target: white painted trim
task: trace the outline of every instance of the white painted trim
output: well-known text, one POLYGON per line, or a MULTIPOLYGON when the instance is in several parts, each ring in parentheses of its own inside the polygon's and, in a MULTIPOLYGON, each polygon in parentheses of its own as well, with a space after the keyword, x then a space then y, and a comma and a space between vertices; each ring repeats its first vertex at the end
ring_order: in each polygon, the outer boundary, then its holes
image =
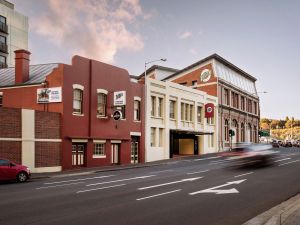
POLYGON ((88 139, 72 139, 72 143, 87 143, 88 141, 88 139))
POLYGON ((111 140, 111 143, 116 144, 122 143, 122 141, 120 140, 111 140))
POLYGON ((74 113, 73 111, 72 115, 75 116, 83 117, 84 115, 85 114, 74 113))
POLYGON ((36 139, 33 141, 40 142, 62 142, 62 139, 36 139))
POLYGON ((108 91, 104 89, 97 89, 97 94, 102 93, 102 94, 106 94, 107 96, 108 92, 108 91))
POLYGON ((93 143, 106 143, 106 140, 93 140, 93 143))
POLYGON ((141 102, 141 98, 137 96, 134 96, 134 100, 139 101, 141 102))
POLYGON ((106 155, 100 156, 96 155, 92 155, 94 156, 91 158, 97 159, 106 158, 106 155))
POLYGON ((79 89, 83 91, 84 90, 84 86, 79 84, 73 84, 72 87, 73 85, 73 89, 79 89))
POLYGON ((130 136, 141 136, 141 132, 130 132, 130 136))
POLYGON ((0 138, 0 141, 22 141, 22 138, 0 138))
POLYGON ((31 169, 31 172, 35 173, 39 173, 52 172, 58 172, 62 171, 62 167, 61 166, 58 166, 54 167, 45 167, 35 168, 31 169))
POLYGON ((62 139, 39 139, 23 138, 0 138, 0 141, 17 141, 32 142, 62 142, 62 139))
POLYGON ((0 92, 0 95, 3 95, 3 92, 0 92))
POLYGON ((201 87, 213 85, 219 84, 216 82, 207 82, 209 83, 199 84, 193 87, 201 87))
POLYGON ((25 85, 17 86, 5 87, 1 87, 0 90, 12 89, 21 88, 32 87, 39 86, 43 86, 44 85, 42 82, 41 84, 31 85, 25 85))

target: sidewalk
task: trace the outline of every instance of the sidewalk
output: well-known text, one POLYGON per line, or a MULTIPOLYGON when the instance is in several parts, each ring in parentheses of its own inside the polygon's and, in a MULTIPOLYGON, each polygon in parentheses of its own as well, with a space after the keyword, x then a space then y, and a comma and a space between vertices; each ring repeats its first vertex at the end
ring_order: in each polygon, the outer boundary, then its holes
POLYGON ((243 224, 244 225, 300 225, 300 192, 299 194, 280 204, 263 213, 252 219, 243 224))

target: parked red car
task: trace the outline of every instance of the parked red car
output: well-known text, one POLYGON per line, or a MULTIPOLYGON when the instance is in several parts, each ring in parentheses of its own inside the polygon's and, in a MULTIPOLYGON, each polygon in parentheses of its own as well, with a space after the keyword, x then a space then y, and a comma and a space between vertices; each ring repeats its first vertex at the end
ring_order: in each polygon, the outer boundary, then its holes
POLYGON ((6 159, 0 158, 0 181, 7 180, 16 180, 19 182, 23 182, 27 181, 30 177, 30 170, 28 167, 14 163, 6 159))

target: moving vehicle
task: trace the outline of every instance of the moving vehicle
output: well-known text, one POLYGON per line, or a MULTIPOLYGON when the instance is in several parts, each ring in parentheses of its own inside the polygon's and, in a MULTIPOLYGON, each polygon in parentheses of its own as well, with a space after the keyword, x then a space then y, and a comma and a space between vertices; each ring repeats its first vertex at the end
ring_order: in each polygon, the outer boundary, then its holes
POLYGON ((242 167, 254 165, 270 165, 274 162, 274 158, 277 152, 273 150, 272 149, 272 145, 268 144, 262 144, 242 143, 238 143, 237 145, 230 150, 222 153, 220 154, 230 163, 229 166, 232 167, 242 167))
POLYGON ((271 143, 273 148, 279 148, 280 147, 278 141, 277 140, 273 140, 271 143))
POLYGON ((11 161, 6 159, 0 158, 0 181, 9 180, 16 180, 19 182, 23 182, 27 181, 30 177, 31 173, 30 174, 30 170, 28 167, 21 165, 19 165, 11 161))

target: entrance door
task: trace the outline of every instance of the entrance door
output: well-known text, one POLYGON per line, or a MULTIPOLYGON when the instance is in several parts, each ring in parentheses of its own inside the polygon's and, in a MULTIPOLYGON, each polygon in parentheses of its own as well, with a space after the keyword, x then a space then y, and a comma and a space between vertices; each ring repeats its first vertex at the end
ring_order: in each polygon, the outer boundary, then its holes
POLYGON ((73 143, 72 146, 72 165, 75 166, 84 166, 85 158, 85 144, 77 143, 73 143))
POLYGON ((138 163, 138 158, 139 142, 139 137, 133 136, 131 140, 131 163, 133 164, 138 163))
POLYGON ((111 146, 111 163, 114 164, 119 164, 119 158, 120 144, 115 144, 114 142, 111 146))

